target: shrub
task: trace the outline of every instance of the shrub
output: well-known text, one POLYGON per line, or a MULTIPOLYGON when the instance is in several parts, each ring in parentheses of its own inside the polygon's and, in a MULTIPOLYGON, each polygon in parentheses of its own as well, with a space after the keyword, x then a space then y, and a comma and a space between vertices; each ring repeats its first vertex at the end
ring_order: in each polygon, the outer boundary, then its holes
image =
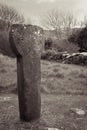
POLYGON ((44 51, 41 56, 41 59, 47 60, 58 61, 60 62, 63 61, 63 60, 65 57, 62 52, 57 52, 54 50, 46 50, 48 51, 44 51))
POLYGON ((53 42, 52 38, 49 38, 45 40, 44 50, 45 48, 45 50, 52 49, 52 46, 53 42))
POLYGON ((78 45, 80 49, 78 50, 81 52, 87 52, 87 25, 85 28, 79 29, 75 32, 73 32, 75 33, 71 35, 68 40, 70 40, 68 41, 78 45))
POLYGON ((53 47, 56 51, 61 52, 67 51, 69 53, 74 53, 78 52, 79 48, 78 45, 76 45, 72 43, 71 44, 68 40, 64 39, 61 39, 63 40, 55 40, 53 43, 53 47))

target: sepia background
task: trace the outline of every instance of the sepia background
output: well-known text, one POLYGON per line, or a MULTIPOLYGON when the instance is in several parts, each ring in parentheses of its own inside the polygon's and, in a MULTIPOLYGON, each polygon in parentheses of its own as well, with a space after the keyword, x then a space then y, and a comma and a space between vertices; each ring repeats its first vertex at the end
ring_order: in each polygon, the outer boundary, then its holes
POLYGON ((0 0, 0 130, 87 130, 87 6, 87 0, 0 0), (8 38, 10 29, 13 24, 23 24, 24 27, 26 23, 27 24, 37 25, 37 33, 39 32, 39 28, 42 28, 44 33, 40 35, 42 36, 40 44, 41 49, 40 54, 41 52, 41 89, 40 87, 41 93, 41 118, 39 123, 38 121, 31 123, 25 123, 20 121, 19 118, 18 96, 17 81, 17 70, 16 59, 13 53, 10 48, 8 38))

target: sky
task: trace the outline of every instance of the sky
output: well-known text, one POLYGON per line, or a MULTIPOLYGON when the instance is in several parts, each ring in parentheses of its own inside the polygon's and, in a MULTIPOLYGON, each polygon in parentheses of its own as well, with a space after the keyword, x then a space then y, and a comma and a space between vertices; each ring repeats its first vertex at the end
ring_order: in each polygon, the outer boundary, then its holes
POLYGON ((21 13, 23 14, 26 20, 26 22, 29 22, 29 19, 31 19, 31 21, 33 24, 40 25, 42 24, 42 20, 43 18, 46 14, 47 13, 51 10, 56 9, 60 9, 64 11, 67 11, 72 12, 75 16, 76 17, 80 20, 83 20, 84 16, 87 16, 87 0, 0 0, 0 3, 4 3, 14 7, 15 8, 21 13))

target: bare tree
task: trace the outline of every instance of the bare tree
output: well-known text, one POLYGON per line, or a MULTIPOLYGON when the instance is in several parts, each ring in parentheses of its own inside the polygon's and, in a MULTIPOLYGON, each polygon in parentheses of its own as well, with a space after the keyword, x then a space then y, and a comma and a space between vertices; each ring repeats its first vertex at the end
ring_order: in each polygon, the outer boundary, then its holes
POLYGON ((19 24, 24 23, 25 20, 24 19, 23 15, 20 15, 17 10, 12 7, 8 6, 9 5, 0 4, 0 18, 3 22, 4 21, 5 26, 8 30, 12 24, 19 23, 17 24, 21 23, 19 24))
POLYGON ((51 29, 55 30, 55 33, 58 39, 61 39, 62 35, 64 35, 65 32, 67 37, 71 32, 71 28, 74 28, 76 26, 77 22, 77 21, 74 17, 72 13, 66 12, 62 12, 64 11, 60 10, 56 9, 58 10, 52 10, 49 12, 48 12, 46 16, 43 24, 47 29, 51 29))
POLYGON ((78 24, 79 28, 82 28, 87 27, 87 16, 84 16, 82 20, 79 20, 78 24))
POLYGON ((84 16, 83 25, 86 26, 87 26, 87 16, 84 16))
POLYGON ((60 15, 61 17, 59 10, 54 11, 56 10, 50 10, 52 11, 48 12, 45 18, 45 20, 43 20, 43 24, 47 29, 51 29, 55 30, 55 33, 58 38, 58 40, 61 36, 61 27, 63 23, 62 23, 61 19, 60 15))
POLYGON ((63 11, 62 16, 63 27, 66 37, 69 37, 73 31, 75 27, 77 24, 77 20, 72 13, 68 12, 64 13, 63 11))

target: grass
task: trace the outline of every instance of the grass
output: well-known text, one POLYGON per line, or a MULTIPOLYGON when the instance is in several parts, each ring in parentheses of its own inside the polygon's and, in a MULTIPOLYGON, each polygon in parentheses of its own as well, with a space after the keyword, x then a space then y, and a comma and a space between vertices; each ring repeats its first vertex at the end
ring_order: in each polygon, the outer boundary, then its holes
POLYGON ((71 95, 69 94, 76 95, 87 95, 87 91, 85 91, 87 88, 87 75, 86 77, 87 73, 87 69, 86 69, 87 67, 85 67, 73 65, 62 64, 58 63, 52 62, 42 61, 42 85, 45 89, 47 93, 47 91, 51 94, 67 94, 71 95), (45 66, 44 64, 45 64, 44 62, 48 63, 49 64, 45 66))
POLYGON ((50 127, 49 128, 55 127, 53 128, 58 128, 61 130, 87 130, 87 68, 86 66, 82 67, 82 66, 63 64, 52 62, 45 61, 41 61, 41 90, 42 106, 41 113, 41 117, 40 121, 36 121, 28 123, 22 122, 19 119, 18 107, 18 103, 17 94, 13 94, 17 92, 16 84, 17 80, 16 69, 16 61, 17 60, 6 57, 0 57, 0 130, 48 130, 44 128, 50 127), (81 116, 71 112, 71 108, 77 108, 81 109, 85 111, 85 115, 81 116))
POLYGON ((70 111, 71 107, 80 108, 84 110, 86 110, 85 101, 86 103, 86 97, 80 96, 73 96, 65 95, 57 96, 57 94, 54 98, 54 95, 46 95, 45 98, 46 96, 45 100, 43 97, 43 103, 42 107, 44 107, 42 112, 45 111, 43 115, 41 115, 45 118, 43 119, 46 119, 46 123, 51 127, 56 127, 63 130, 68 130, 66 129, 73 130, 79 130, 79 129, 83 130, 86 127, 87 128, 86 124, 87 114, 85 116, 81 116, 81 117, 77 115, 72 115, 72 113, 70 111), (46 107, 46 104, 48 104, 48 107, 46 107), (75 125, 79 127, 75 128, 75 125), (84 125, 85 122, 85 127, 84 125), (44 110, 45 109, 47 110, 44 110), (50 119, 52 120, 49 120, 50 119), (82 126, 82 129, 81 128, 82 126))

